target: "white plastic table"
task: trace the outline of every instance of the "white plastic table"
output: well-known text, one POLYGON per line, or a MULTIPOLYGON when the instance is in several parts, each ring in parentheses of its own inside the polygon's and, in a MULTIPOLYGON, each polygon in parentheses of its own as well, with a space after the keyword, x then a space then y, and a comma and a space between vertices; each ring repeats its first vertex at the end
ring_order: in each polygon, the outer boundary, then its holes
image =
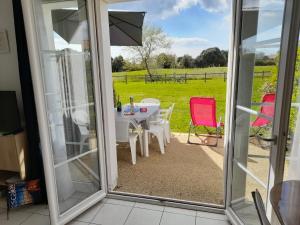
POLYGON ((127 119, 130 120, 135 120, 136 122, 141 124, 144 129, 147 129, 149 125, 149 121, 153 118, 158 114, 160 109, 160 105, 159 104, 149 103, 134 103, 135 112, 133 115, 129 115, 125 113, 129 111, 130 106, 131 105, 127 104, 122 107, 122 112, 116 112, 116 121, 121 120, 127 119), (140 108, 143 107, 147 108, 147 112, 140 112, 140 108))

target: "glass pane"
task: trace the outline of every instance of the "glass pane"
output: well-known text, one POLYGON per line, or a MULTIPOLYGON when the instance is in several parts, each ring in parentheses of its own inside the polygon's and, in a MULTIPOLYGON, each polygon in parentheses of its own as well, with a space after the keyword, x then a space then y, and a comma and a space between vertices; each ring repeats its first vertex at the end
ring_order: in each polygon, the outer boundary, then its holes
POLYGON ((243 0, 242 11, 241 44, 239 50, 239 69, 237 81, 235 124, 234 158, 233 165, 232 195, 231 204, 237 215, 247 224, 257 224, 257 214, 253 205, 251 194, 255 189, 259 190, 265 202, 267 197, 266 190, 269 181, 270 153, 272 145, 272 129, 275 106, 277 79, 277 62, 280 49, 281 35, 284 7, 284 0, 278 0, 270 1, 266 0, 243 0), (269 72, 261 72, 262 62, 267 63, 262 69, 269 72))
POLYGON ((251 193, 253 190, 258 189, 261 195, 264 200, 266 199, 267 193, 266 189, 264 188, 255 181, 252 177, 248 175, 237 167, 235 165, 235 170, 240 170, 241 174, 245 177, 245 182, 246 190, 243 190, 243 198, 238 197, 238 192, 240 194, 241 194, 239 189, 235 189, 232 194, 237 194, 237 195, 232 197, 236 200, 232 202, 232 208, 243 222, 248 225, 255 225, 260 224, 259 218, 257 216, 257 212, 252 198, 251 193))
POLYGON ((292 98, 291 108, 290 113, 289 128, 289 132, 287 144, 286 149, 286 157, 284 175, 284 180, 300 180, 300 109, 299 111, 300 103, 300 45, 299 47, 300 42, 298 40, 298 45, 296 62, 294 80, 294 84, 292 98))
POLYGON ((99 175, 97 150, 93 150, 88 154, 81 157, 76 160, 74 160, 65 163, 56 168, 55 169, 57 180, 61 180, 65 179, 65 175, 68 174, 68 178, 72 182, 57 182, 58 201, 60 214, 66 211, 92 194, 96 193, 99 189, 99 175))
POLYGON ((87 15, 87 6, 85 0, 69 1, 63 1, 35 0, 34 9, 37 25, 39 40, 39 46, 42 63, 42 76, 45 99, 47 110, 48 121, 57 189, 57 193, 59 202, 59 212, 62 213, 69 209, 87 197, 95 193, 101 189, 100 180, 96 119, 92 65, 88 22, 87 15))

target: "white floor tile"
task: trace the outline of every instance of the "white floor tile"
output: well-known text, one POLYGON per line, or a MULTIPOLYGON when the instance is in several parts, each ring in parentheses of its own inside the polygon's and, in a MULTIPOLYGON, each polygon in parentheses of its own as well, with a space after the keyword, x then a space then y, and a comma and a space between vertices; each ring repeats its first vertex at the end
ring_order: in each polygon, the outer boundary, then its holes
POLYGON ((196 216, 196 211, 194 210, 183 209, 179 208, 169 207, 165 207, 165 210, 163 211, 171 213, 180 214, 191 216, 196 216))
POLYGON ((33 214, 29 213, 23 212, 20 210, 11 210, 11 212, 9 214, 9 218, 7 221, 7 216, 6 212, 1 214, 0 215, 0 224, 3 225, 17 225, 23 222, 33 214))
POLYGON ((222 220, 226 220, 227 217, 223 214, 209 213, 207 212, 197 211, 197 217, 200 217, 212 219, 222 220))
POLYGON ((135 204, 135 202, 126 201, 115 199, 106 199, 106 203, 111 204, 119 205, 130 206, 134 206, 135 204))
POLYGON ((196 217, 196 225, 230 225, 227 221, 221 220, 207 219, 209 218, 196 217))
POLYGON ((89 225, 89 223, 87 223, 79 221, 73 221, 67 224, 68 225, 89 225))
POLYGON ((162 213, 163 212, 151 210, 139 208, 133 208, 133 209, 128 218, 125 224, 126 225, 159 225, 161 219, 162 213))
POLYGON ((104 206, 104 203, 99 203, 89 209, 85 212, 76 218, 75 219, 76 221, 87 222, 89 223, 90 222, 93 220, 100 209, 100 208, 104 206))
POLYGON ((23 222, 22 225, 50 225, 50 220, 49 216, 39 215, 41 214, 33 214, 23 222))
POLYGON ((164 206, 156 205, 141 203, 136 203, 134 207, 137 208, 142 208, 151 210, 162 211, 164 210, 164 206))
POLYGON ((25 207, 24 208, 24 212, 34 213, 43 215, 48 216, 49 214, 49 210, 47 205, 43 204, 38 204, 40 205, 29 205, 25 207))
POLYGON ((160 225, 195 225, 195 223, 196 217, 192 216, 185 215, 181 214, 177 214, 165 212, 164 211, 160 225))
POLYGON ((110 204, 104 204, 104 205, 99 211, 96 216, 93 220, 92 223, 104 225, 123 225, 125 222, 132 208, 131 206, 118 205, 110 204))
POLYGON ((36 212, 35 213, 43 215, 49 216, 50 214, 48 207, 44 208, 42 208, 36 212))
MULTIPOLYGON (((113 199, 106 199, 91 208, 71 222, 67 225, 86 225, 90 224, 109 225, 186 225, 229 225, 225 215, 204 212, 170 207, 167 207, 142 203, 137 203, 113 199)), ((34 205, 32 206, 24 207, 10 211, 10 220, 6 220, 6 213, 1 211, 0 216, 0 224, 3 225, 50 225, 49 212, 47 205, 34 205)))

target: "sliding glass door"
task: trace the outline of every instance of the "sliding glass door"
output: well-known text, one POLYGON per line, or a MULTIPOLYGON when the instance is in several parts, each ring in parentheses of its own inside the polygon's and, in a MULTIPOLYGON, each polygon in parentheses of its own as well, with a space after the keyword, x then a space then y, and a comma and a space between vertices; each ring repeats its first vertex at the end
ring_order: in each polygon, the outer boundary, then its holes
POLYGON ((81 0, 36 0, 32 1, 23 1, 23 7, 25 12, 27 25, 27 34, 29 41, 33 74, 34 90, 37 104, 44 163, 51 220, 52 224, 64 224, 104 197, 106 186, 104 176, 104 169, 103 142, 100 94, 97 59, 97 47, 95 39, 94 12, 93 1, 81 0))
MULTIPOLYGON (((272 209, 269 199, 269 193, 274 184, 282 180, 284 155, 288 129, 290 101, 292 97, 291 88, 293 72, 289 68, 293 67, 294 59, 289 58, 295 50, 290 43, 299 37, 292 37, 295 26, 295 1, 273 0, 275 1, 261 0, 256 1, 248 0, 241 0, 236 2, 235 33, 234 48, 235 56, 233 66, 232 102, 231 115, 231 134, 229 138, 229 161, 226 210, 232 222, 244 224, 260 224, 251 194, 252 191, 259 190, 267 210, 267 215, 271 221, 272 209), (269 62, 267 66, 268 72, 260 75, 254 75, 261 70, 262 61, 269 62)), ((298 108, 297 104, 293 102, 292 107, 298 108)))
POLYGON ((265 203, 267 202, 271 148, 275 140, 272 131, 276 102, 277 74, 276 66, 273 65, 268 68, 268 74, 258 76, 254 73, 260 69, 258 65, 259 59, 268 58, 275 63, 278 57, 280 49, 284 7, 284 2, 280 0, 276 1, 260 1, 244 0, 242 3, 242 23, 239 52, 239 66, 237 78, 237 88, 235 108, 234 139, 233 150, 234 148, 232 171, 231 202, 231 206, 235 213, 247 224, 259 224, 257 219, 256 212, 250 192, 258 188, 265 203))
POLYGON ((294 78, 293 81, 292 96, 290 104, 289 102, 290 107, 289 120, 288 129, 288 133, 286 145, 285 158, 284 167, 283 180, 300 180, 300 41, 299 39, 300 35, 298 31, 298 41, 295 48, 297 52, 295 58, 294 78))

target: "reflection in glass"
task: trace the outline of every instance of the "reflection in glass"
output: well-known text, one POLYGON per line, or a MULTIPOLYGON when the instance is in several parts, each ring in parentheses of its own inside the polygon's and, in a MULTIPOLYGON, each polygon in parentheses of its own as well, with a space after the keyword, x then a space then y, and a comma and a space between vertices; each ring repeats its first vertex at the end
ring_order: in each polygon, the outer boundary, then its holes
POLYGON ((284 7, 284 1, 280 0, 269 1, 267 0, 244 0, 242 7, 242 24, 240 38, 241 44, 239 50, 239 70, 238 74, 235 119, 234 157, 233 162, 232 198, 231 203, 232 207, 241 220, 247 224, 257 224, 257 214, 253 205, 253 201, 250 193, 257 188, 266 202, 266 190, 269 180, 269 165, 271 142, 265 141, 271 137, 273 120, 275 108, 277 69, 276 65, 280 49, 281 35, 284 7))
POLYGON ((284 180, 300 180, 300 109, 299 111, 300 105, 300 46, 299 48, 300 41, 298 41, 298 45, 296 63, 295 67, 294 82, 291 107, 290 113, 289 128, 289 132, 286 149, 286 157, 284 175, 284 180))
MULTIPOLYGON (((242 199, 240 198, 234 198, 235 200, 236 201, 232 202, 232 207, 233 209, 239 217, 245 224, 254 225, 260 224, 259 218, 258 218, 256 209, 254 203, 253 205, 253 200, 251 194, 252 191, 258 189, 264 200, 267 196, 267 192, 265 188, 261 188, 263 187, 257 183, 253 178, 241 170, 240 172, 244 175, 245 179, 245 188, 246 186, 245 194, 242 199)), ((235 167, 233 168, 239 170, 239 167, 235 167)), ((233 193, 235 193, 234 191, 238 191, 239 190, 234 190, 233 193)))
POLYGON ((35 13, 39 38, 40 50, 43 71, 42 75, 47 112, 56 182, 59 208, 59 212, 63 213, 89 196, 95 193, 101 189, 100 182, 99 164, 96 122, 96 117, 93 84, 93 76, 91 54, 86 2, 85 0, 69 1, 51 1, 35 0, 35 13))
POLYGON ((57 183, 57 191, 62 194, 58 194, 59 210, 61 214, 66 211, 83 200, 99 190, 99 175, 97 150, 92 150, 89 154, 80 157, 76 160, 73 160, 56 168, 55 171, 57 178, 57 180, 61 180, 58 178, 65 179, 62 177, 66 174, 69 175, 72 183, 71 187, 71 191, 65 188, 66 182, 61 182, 57 183))

